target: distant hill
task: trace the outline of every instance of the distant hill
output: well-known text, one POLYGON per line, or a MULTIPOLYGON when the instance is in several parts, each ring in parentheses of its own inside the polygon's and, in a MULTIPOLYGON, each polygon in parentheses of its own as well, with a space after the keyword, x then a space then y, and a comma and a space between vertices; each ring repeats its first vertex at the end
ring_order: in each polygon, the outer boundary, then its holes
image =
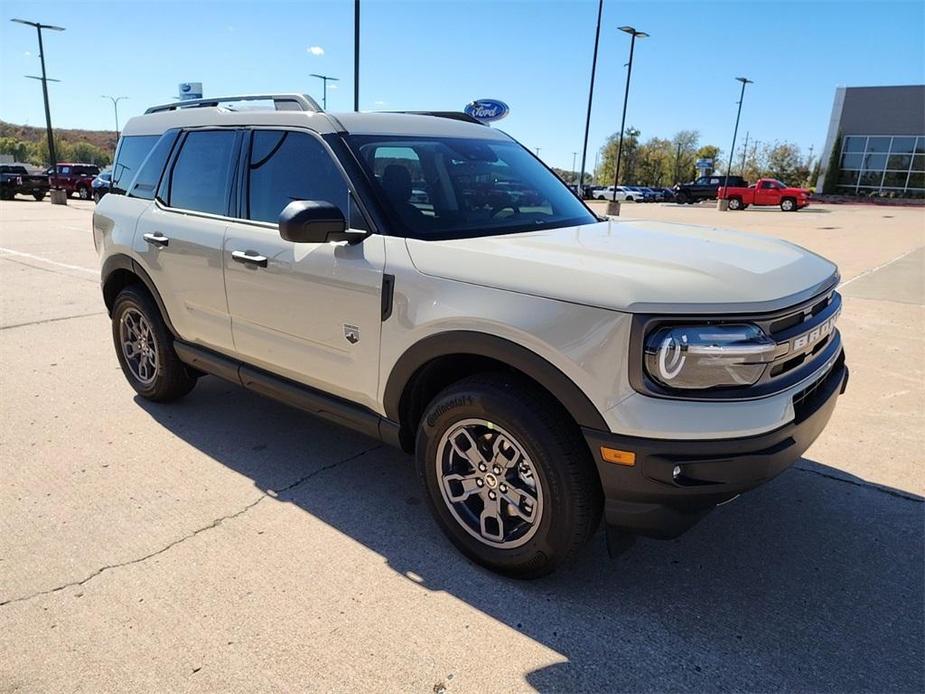
MULTIPOLYGON (((54 140, 58 161, 75 161, 98 164, 105 166, 112 161, 117 140, 115 132, 106 131, 54 128, 54 140)), ((44 127, 36 127, 16 124, 0 121, 0 154, 9 154, 17 161, 27 162, 36 165, 43 165, 48 163, 46 131, 44 127)))
MULTIPOLYGON (((112 131, 108 131, 53 128, 56 143, 59 139, 70 142, 84 142, 113 152, 116 144, 116 134, 112 131)), ((11 137, 21 141, 34 142, 46 142, 46 129, 42 127, 37 127, 13 124, 0 120, 0 138, 11 137)))

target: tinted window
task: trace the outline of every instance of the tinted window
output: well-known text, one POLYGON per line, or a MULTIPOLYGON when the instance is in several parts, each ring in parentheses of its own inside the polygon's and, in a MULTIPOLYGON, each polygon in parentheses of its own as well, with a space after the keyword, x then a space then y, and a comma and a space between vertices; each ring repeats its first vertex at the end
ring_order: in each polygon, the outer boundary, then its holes
POLYGON ((350 136, 349 140, 395 227, 406 235, 416 238, 461 238, 536 230, 594 223, 596 219, 559 178, 516 142, 505 140, 425 137, 350 136))
POLYGON ((120 194, 124 194, 132 180, 137 173, 141 164, 160 137, 155 136, 130 136, 121 138, 113 167, 113 174, 111 192, 120 194))
POLYGON ((189 133, 183 143, 171 174, 169 201, 171 207, 222 215, 226 214, 229 194, 228 184, 236 136, 235 131, 195 131, 189 133))
POLYGON ((141 165, 140 170, 132 182, 130 187, 129 196, 150 200, 154 198, 156 187, 161 176, 162 171, 171 151, 178 134, 178 131, 169 131, 162 136, 141 165))
POLYGON ((348 189, 344 179, 322 144, 311 135, 299 132, 259 130, 253 132, 248 178, 248 219, 276 223, 282 210, 292 201, 301 200, 325 201, 335 205, 348 217, 348 189))

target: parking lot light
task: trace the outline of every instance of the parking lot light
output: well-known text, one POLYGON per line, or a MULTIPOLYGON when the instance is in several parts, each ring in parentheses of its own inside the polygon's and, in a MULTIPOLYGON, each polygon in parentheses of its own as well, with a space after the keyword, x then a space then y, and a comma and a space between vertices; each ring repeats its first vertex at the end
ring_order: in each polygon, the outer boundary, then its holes
POLYGON ((114 108, 115 126, 115 130, 117 141, 118 139, 120 130, 119 126, 118 105, 118 101, 127 99, 129 97, 123 96, 114 97, 107 95, 101 95, 101 98, 107 99, 111 100, 114 108))
POLYGON ((42 29, 47 29, 55 31, 65 31, 65 28, 53 25, 44 24, 21 19, 13 19, 11 21, 17 23, 35 27, 37 31, 39 47, 39 54, 42 71, 40 80, 42 83, 45 113, 50 164, 54 171, 56 178, 58 173, 57 164, 57 158, 54 147, 54 141, 50 114, 50 110, 47 86, 48 79, 46 73, 42 35, 42 29))
POLYGON ((720 196, 717 205, 718 209, 723 210, 727 209, 722 205, 725 201, 725 196, 728 185, 728 178, 731 173, 731 169, 735 145, 742 107, 746 85, 755 82, 745 77, 734 78, 742 84, 736 119, 732 144, 722 191, 722 196, 720 196))
POLYGON ((645 38, 650 36, 645 32, 639 31, 633 27, 629 26, 623 26, 618 28, 631 36, 631 42, 630 49, 623 107, 620 131, 617 157, 614 176, 614 189, 612 202, 616 202, 621 162, 627 106, 633 60, 635 42, 637 38, 645 38))

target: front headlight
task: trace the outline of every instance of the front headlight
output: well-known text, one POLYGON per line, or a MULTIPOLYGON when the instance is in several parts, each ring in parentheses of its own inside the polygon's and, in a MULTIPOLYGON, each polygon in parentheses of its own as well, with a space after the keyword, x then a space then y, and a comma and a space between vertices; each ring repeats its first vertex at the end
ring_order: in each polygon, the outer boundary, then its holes
POLYGON ((645 368, 649 376, 662 386, 675 389, 702 389, 726 386, 748 386, 757 382, 777 351, 777 345, 757 326, 749 324, 730 324, 726 325, 682 325, 661 327, 649 334, 645 341, 645 368))

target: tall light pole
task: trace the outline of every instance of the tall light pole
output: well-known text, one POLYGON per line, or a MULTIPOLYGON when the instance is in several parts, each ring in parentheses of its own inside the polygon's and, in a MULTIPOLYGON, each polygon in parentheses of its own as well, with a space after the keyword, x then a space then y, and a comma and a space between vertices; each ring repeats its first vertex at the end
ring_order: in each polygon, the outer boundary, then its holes
MULTIPOLYGON (((754 82, 745 77, 736 77, 735 79, 741 82, 742 86, 738 106, 737 115, 731 149, 730 150, 729 162, 727 166, 726 175, 724 179, 723 192, 723 199, 725 196, 726 190, 728 186, 728 179, 731 174, 731 168, 737 134, 744 97, 744 93, 746 85, 754 82)), ((718 206, 724 201, 721 199, 718 204, 718 206)))
POLYGON ((107 95, 101 95, 101 98, 107 99, 111 100, 114 108, 115 124, 115 130, 117 139, 118 139, 120 128, 119 128, 118 105, 118 101, 127 99, 129 97, 121 96, 115 97, 107 95))
POLYGON ((360 0, 355 0, 354 7, 354 111, 359 112, 359 72, 360 50, 360 0))
MULTIPOLYGON (((576 163, 577 152, 572 152, 573 156, 573 159, 572 166, 571 170, 573 174, 577 174, 575 167, 576 163)), ((582 182, 580 177, 578 180, 579 190, 579 195, 581 192, 580 187, 582 182)))
MULTIPOLYGON (((590 120, 593 100, 593 94, 597 60, 603 4, 603 0, 599 0, 595 38, 589 89, 588 107, 587 109, 581 160, 581 167, 579 175, 579 185, 583 184, 583 180, 586 164, 586 159, 590 120)), ((595 162, 595 173, 597 167, 595 162)))
POLYGON ((635 41, 637 37, 641 38, 645 38, 650 35, 641 31, 637 31, 634 27, 628 26, 623 26, 618 29, 631 35, 631 41, 623 107, 619 140, 617 158, 614 177, 614 184, 613 201, 616 201, 617 195, 617 187, 619 184, 619 177, 622 153, 627 106, 633 60, 635 41))
POLYGON ((339 81, 339 78, 324 75, 320 74, 313 73, 312 72, 310 76, 321 79, 323 82, 323 109, 327 111, 326 103, 327 83, 330 81, 339 81))
POLYGON ((535 152, 537 157, 539 157, 539 154, 542 148, 538 146, 539 147, 535 147, 535 152))
POLYGON ((48 79, 46 73, 42 35, 42 29, 47 29, 55 31, 65 31, 63 27, 54 26, 20 19, 12 19, 11 21, 35 27, 37 31, 42 74, 40 80, 42 83, 46 123, 48 146, 51 167, 54 169, 55 177, 58 173, 57 164, 57 157, 55 152, 53 135, 47 86, 47 81, 58 81, 48 79))

